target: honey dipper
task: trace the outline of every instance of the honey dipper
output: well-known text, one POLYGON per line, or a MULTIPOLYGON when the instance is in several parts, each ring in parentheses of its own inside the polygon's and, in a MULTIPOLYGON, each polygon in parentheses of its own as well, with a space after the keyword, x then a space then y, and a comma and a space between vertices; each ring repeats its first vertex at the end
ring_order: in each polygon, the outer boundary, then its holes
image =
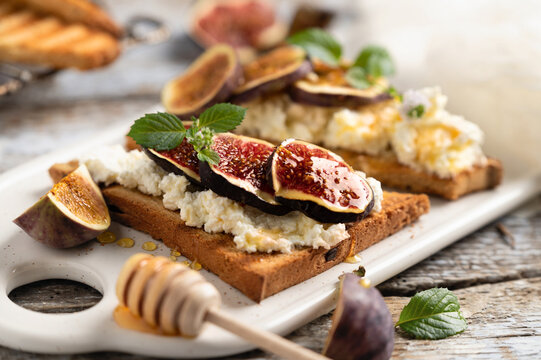
POLYGON ((253 328, 220 311, 221 298, 218 290, 199 273, 182 264, 173 262, 165 257, 157 257, 146 254, 135 254, 127 260, 121 271, 116 284, 116 291, 120 304, 127 307, 131 314, 141 318, 151 326, 157 327, 167 334, 171 335, 180 334, 190 337, 197 336, 201 331, 205 322, 210 322, 239 336, 257 345, 261 348, 288 359, 329 359, 324 356, 302 347, 275 334, 265 331, 253 328))

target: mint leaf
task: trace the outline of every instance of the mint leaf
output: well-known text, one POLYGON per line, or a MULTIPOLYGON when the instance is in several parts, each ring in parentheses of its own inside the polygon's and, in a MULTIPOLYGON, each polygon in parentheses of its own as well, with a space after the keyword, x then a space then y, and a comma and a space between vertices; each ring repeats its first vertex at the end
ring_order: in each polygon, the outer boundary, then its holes
POLYGON ((403 330, 419 339, 442 339, 463 332, 467 327, 467 323, 460 311, 460 306, 458 302, 458 298, 450 291, 444 288, 435 288, 417 293, 404 308, 401 313, 396 326, 400 326, 403 330))
POLYGON ((402 94, 401 94, 392 86, 391 86, 387 89, 387 93, 393 97, 394 98, 402 102, 403 98, 402 94))
POLYGON ((312 57, 317 58, 329 65, 334 66, 338 65, 342 54, 342 50, 341 46, 330 34, 323 30, 316 28, 310 28, 297 33, 289 37, 286 41, 290 44, 298 46, 302 48, 312 57))
POLYGON ((423 115, 425 111, 424 105, 420 104, 419 104, 408 111, 407 114, 409 117, 416 118, 421 118, 423 115))
POLYGON ((352 67, 346 72, 345 77, 346 81, 352 86, 359 89, 363 89, 370 88, 371 84, 366 75, 366 73, 363 68, 357 67, 352 67))
POLYGON ((243 121, 246 111, 246 109, 240 106, 234 105, 227 103, 221 103, 213 106, 204 111, 200 116, 198 126, 201 127, 206 127, 217 133, 226 132, 234 129, 243 121))
POLYGON ((148 148, 159 150, 169 150, 175 148, 183 141, 186 131, 182 121, 175 116, 167 113, 158 113, 152 114, 147 114, 136 121, 131 127, 128 136, 132 137, 138 145, 148 148))
POLYGON ((383 76, 389 76, 395 74, 395 69, 394 64, 387 50, 381 47, 373 45, 371 45, 364 48, 358 56, 354 63, 353 67, 362 67, 368 75, 377 78, 383 76))
POLYGON ((206 149, 203 149, 197 153, 197 156, 200 161, 203 161, 208 163, 211 165, 215 165, 219 163, 220 159, 219 155, 214 151, 208 148, 204 148, 206 149))

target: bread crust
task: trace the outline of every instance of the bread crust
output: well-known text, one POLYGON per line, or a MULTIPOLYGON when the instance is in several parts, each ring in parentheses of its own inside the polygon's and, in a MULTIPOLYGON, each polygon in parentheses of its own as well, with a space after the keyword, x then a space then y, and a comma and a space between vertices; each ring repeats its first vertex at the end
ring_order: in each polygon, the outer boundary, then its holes
POLYGON ((486 164, 482 166, 475 166, 471 169, 465 170, 452 177, 444 178, 409 167, 398 162, 396 156, 390 153, 378 156, 372 156, 346 150, 334 150, 351 166, 364 172, 369 176, 377 179, 386 186, 417 193, 423 193, 437 195, 449 200, 455 200, 464 195, 472 192, 494 188, 501 183, 503 176, 503 168, 501 162, 493 158, 489 158, 486 164))
MULTIPOLYGON (((117 58, 121 51, 119 40, 109 32, 96 28, 91 27, 80 22, 69 23, 59 17, 49 15, 35 10, 31 7, 19 7, 24 1, 17 1, 16 7, 9 2, 0 4, 0 61, 14 62, 43 65, 55 68, 65 68, 70 67, 84 70, 99 67, 108 64, 117 58)), ((42 4, 49 3, 43 0, 42 4)))
MULTIPOLYGON (((113 220, 140 231, 147 233, 155 239, 163 241, 166 246, 176 250, 191 260, 196 260, 206 269, 218 275, 221 279, 239 290, 252 300, 258 302, 280 291, 310 278, 326 270, 343 261, 349 256, 357 253, 403 228, 429 211, 430 205, 427 195, 404 194, 384 191, 383 210, 379 213, 374 213, 359 222, 348 224, 347 229, 350 237, 330 249, 299 248, 289 254, 277 253, 247 253, 237 249, 230 234, 210 234, 201 229, 188 226, 181 220, 179 212, 165 209, 160 198, 143 194, 139 191, 125 188, 119 185, 114 185, 102 189, 113 220)), ((54 164, 49 171, 53 180, 58 181, 77 164, 73 162, 69 164, 54 164)))

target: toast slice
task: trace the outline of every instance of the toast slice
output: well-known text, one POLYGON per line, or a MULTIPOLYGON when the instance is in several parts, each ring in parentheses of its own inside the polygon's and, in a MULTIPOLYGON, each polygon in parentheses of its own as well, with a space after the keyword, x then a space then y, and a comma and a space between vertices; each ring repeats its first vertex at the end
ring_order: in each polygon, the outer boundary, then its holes
POLYGON ((369 176, 377 179, 387 186, 417 193, 424 193, 437 195, 449 200, 455 200, 463 195, 477 191, 495 188, 501 183, 503 175, 503 168, 501 162, 491 157, 484 166, 477 166, 461 172, 456 176, 448 178, 442 178, 410 167, 399 163, 395 155, 389 153, 385 155, 375 156, 366 155, 346 150, 334 150, 348 163, 354 168, 362 170, 369 176))
POLYGON ((116 37, 120 37, 123 31, 111 18, 108 14, 99 7, 90 1, 84 0, 5 0, 8 2, 21 5, 37 12, 54 16, 68 23, 81 23, 93 28, 107 32, 116 37))
MULTIPOLYGON (((94 68, 106 65, 116 59, 120 53, 120 44, 118 39, 109 32, 88 26, 79 22, 70 23, 57 16, 42 12, 27 6, 25 1, 10 1, 0 4, 0 61, 44 65, 56 68, 77 68, 82 70, 94 68)), ((49 2, 41 2, 44 8, 50 5, 49 2)))
MULTIPOLYGON (((206 269, 218 275, 221 279, 239 290, 252 300, 258 302, 280 291, 310 278, 330 268, 351 256, 396 232, 429 211, 430 206, 428 196, 388 192, 384 192, 383 209, 380 213, 373 213, 363 220, 349 225, 347 230, 351 236, 330 249, 300 248, 289 254, 277 253, 246 253, 236 248, 231 235, 225 234, 210 234, 201 229, 188 226, 181 220, 178 212, 165 209, 160 198, 146 195, 136 190, 128 189, 118 185, 112 185, 102 190, 109 207, 112 218, 117 222, 149 234, 155 239, 162 240, 164 244, 192 260, 196 260, 206 269)), ((66 174, 73 170, 76 163, 53 165, 49 171, 54 181, 58 181, 66 174)))

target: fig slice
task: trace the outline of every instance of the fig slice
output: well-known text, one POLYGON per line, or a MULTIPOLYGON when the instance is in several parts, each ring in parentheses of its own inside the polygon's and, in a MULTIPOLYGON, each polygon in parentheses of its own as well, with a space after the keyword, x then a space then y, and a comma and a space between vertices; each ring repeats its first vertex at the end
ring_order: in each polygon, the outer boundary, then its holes
POLYGON ((358 221, 365 217, 371 210, 374 204, 374 196, 373 191, 366 180, 359 176, 341 157, 326 149, 303 141, 292 139, 287 139, 276 148, 267 165, 267 172, 268 180, 275 192, 275 200, 289 207, 302 212, 315 220, 326 223, 344 223, 358 221))
MULTIPOLYGON (((184 176, 191 182, 196 185, 201 186, 201 179, 199 175, 199 170, 200 162, 193 146, 184 138, 180 145, 173 149, 169 150, 159 151, 154 149, 146 148, 144 150, 147 156, 155 162, 159 166, 166 171, 169 172, 184 176)), ((184 123, 185 127, 189 127, 185 121, 184 123)))
POLYGON ((341 278, 338 302, 332 318, 332 325, 322 354, 336 360, 353 359, 361 359, 384 360, 390 359, 394 345, 394 327, 390 312, 378 290, 374 288, 366 288, 362 279, 353 274, 346 274, 341 278))
POLYGON ((235 90, 231 101, 235 103, 241 103, 246 102, 260 96, 282 90, 292 83, 304 77, 313 69, 305 51, 299 47, 289 46, 284 46, 276 49, 266 54, 243 66, 244 82, 235 90))
POLYGON ((176 115, 182 119, 188 119, 192 116, 197 116, 209 107, 228 98, 238 85, 242 75, 242 71, 234 49, 230 45, 220 44, 212 47, 205 51, 183 74, 167 83, 162 92, 162 102, 167 111, 176 115))
POLYGON ((92 179, 86 166, 82 165, 66 176, 35 204, 13 221, 34 239, 48 246, 56 248, 67 248, 79 245, 95 237, 110 226, 111 221, 107 206, 99 188, 92 179))
POLYGON ((300 103, 310 104, 325 107, 333 107, 337 106, 354 107, 372 104, 388 100, 393 97, 387 92, 388 84, 386 78, 380 78, 370 87, 363 89, 354 88, 348 84, 345 76, 347 69, 343 67, 338 68, 333 68, 318 74, 313 73, 312 76, 306 77, 293 83, 289 89, 289 94, 293 101, 300 103))
POLYGON ((267 181, 265 173, 265 165, 275 146, 263 140, 228 133, 214 135, 212 148, 221 157, 218 165, 210 165, 204 161, 200 163, 200 174, 203 185, 211 189, 217 194, 245 204, 250 205, 270 214, 282 215, 287 213, 291 210, 275 201, 273 189, 267 181))

